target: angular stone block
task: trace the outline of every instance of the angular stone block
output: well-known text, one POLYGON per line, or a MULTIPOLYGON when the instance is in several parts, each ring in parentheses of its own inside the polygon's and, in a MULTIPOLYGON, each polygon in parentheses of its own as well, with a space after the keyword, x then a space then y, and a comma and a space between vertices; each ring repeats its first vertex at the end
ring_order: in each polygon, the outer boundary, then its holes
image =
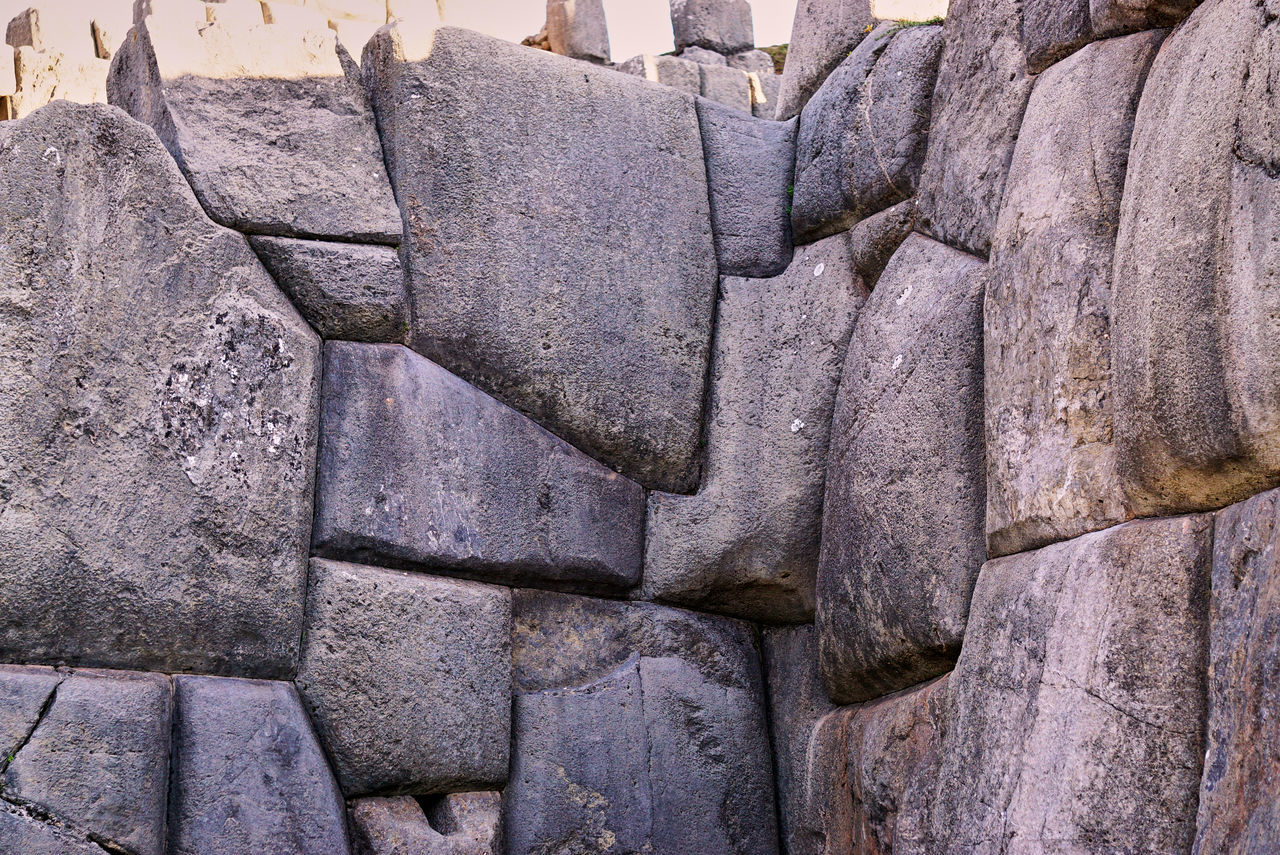
POLYGON ((548 0, 547 7, 546 29, 552 53, 607 65, 610 60, 610 43, 605 12, 602 0, 548 0))
POLYGON ((26 742, 53 698, 54 691, 64 678, 62 674, 49 667, 0 665, 0 753, 0 770, 7 766, 18 749, 26 742))
POLYGON ((745 0, 670 0, 670 11, 675 44, 678 49, 697 46, 723 54, 730 54, 752 49, 755 45, 751 5, 745 0))
POLYGON ((768 277, 783 273, 792 259, 792 249, 788 194, 793 182, 796 122, 771 122, 744 116, 740 112, 701 98, 697 104, 707 170, 711 215, 719 269, 721 276, 768 277))
POLYGON ((1092 44, 1042 74, 1032 95, 1015 152, 993 241, 985 308, 985 391, 987 454, 987 542, 992 556, 1015 553, 1112 525, 1131 517, 1116 470, 1111 362, 1111 278, 1118 217, 1134 117, 1147 69, 1165 33, 1156 31, 1092 44))
POLYGON ((509 583, 534 581, 584 589, 625 589, 639 581, 643 551, 644 493, 640 486, 602 466, 506 406, 424 358, 400 346, 330 342, 326 344, 314 551, 325 556, 378 564, 428 566, 438 571, 509 583))
POLYGON ((822 674, 830 696, 842 703, 862 701, 918 683, 949 670, 963 636, 970 592, 986 553, 983 532, 985 475, 982 436, 982 312, 984 267, 978 260, 920 235, 912 235, 897 250, 863 310, 845 359, 831 431, 817 590, 817 621, 822 674))
POLYGON ((411 797, 378 797, 362 799, 351 803, 349 809, 354 855, 501 855, 500 814, 500 794, 492 792, 449 794, 438 802, 430 818, 418 801, 411 797))
POLYGON ((787 851, 789 855, 841 855, 857 851, 854 847, 854 799, 851 778, 851 726, 857 711, 857 707, 841 707, 821 717, 812 729, 807 741, 799 787, 797 812, 792 833, 793 847, 787 851))
POLYGON ((636 76, 695 95, 701 94, 701 76, 698 64, 692 61, 673 56, 655 56, 646 54, 635 57, 616 66, 618 71, 636 76))
POLYGON ((503 855, 504 849, 501 834, 501 812, 502 794, 497 792, 450 793, 427 805, 426 813, 432 826, 440 831, 454 848, 455 855, 503 855))
POLYGON ((916 208, 914 200, 907 200, 860 222, 848 232, 848 240, 853 268, 869 290, 873 290, 895 252, 912 232, 916 217, 916 208))
POLYGON ((802 622, 812 618, 821 531, 823 489, 830 427, 843 360, 867 291, 851 267, 846 235, 839 235, 800 250, 785 274, 769 280, 723 279, 709 401, 708 460, 703 486, 695 497, 650 492, 645 555, 644 589, 648 597, 770 622, 802 622))
POLYGON ((726 57, 726 61, 729 66, 750 73, 755 73, 763 76, 777 76, 773 59, 766 51, 752 49, 726 57))
POLYGON ((254 236, 249 241, 263 263, 303 316, 324 339, 372 342, 401 342, 408 333, 408 312, 401 264, 396 250, 389 247, 272 237, 254 236))
POLYGON ((343 855, 349 851, 342 798, 296 692, 289 683, 178 675, 173 678, 175 689, 175 724, 173 732, 173 773, 169 806, 169 852, 180 855, 343 855))
POLYGON ((725 66, 704 65, 700 65, 701 95, 705 98, 743 113, 750 115, 752 106, 750 80, 745 72, 725 66))
POLYGON ((689 60, 705 66, 729 67, 728 58, 723 54, 697 46, 689 46, 680 50, 678 55, 682 59, 689 60))
POLYGON ((73 57, 56 51, 38 52, 29 46, 21 46, 14 51, 14 90, 11 105, 13 119, 25 117, 55 100, 65 100, 83 104, 102 103, 107 101, 106 81, 109 62, 92 57, 73 57))
POLYGON ((0 317, 0 512, 0 660, 282 676, 291 673, 296 662, 310 527, 320 360, 318 342, 262 268, 243 238, 208 221, 169 155, 150 131, 113 108, 56 103, 20 123, 6 123, 0 156, 0 304, 12 307, 0 317))
POLYGON ((716 281, 704 162, 693 98, 619 74, 458 29, 444 28, 425 33, 397 24, 376 36, 365 53, 364 69, 377 109, 392 175, 409 227, 407 258, 415 349, 522 412, 592 456, 655 489, 688 492, 696 485, 703 391, 716 281))
POLYGON ((871 29, 875 21, 869 0, 798 0, 778 98, 777 119, 784 120, 797 115, 831 72, 848 56, 871 29))
POLYGON ((1039 73, 1094 40, 1171 26, 1180 22, 1199 4, 1200 0, 1023 0, 1022 39, 1030 73, 1039 73))
POLYGON ((13 47, 30 46, 37 52, 57 52, 81 60, 97 57, 92 27, 88 16, 49 5, 37 3, 20 12, 7 23, 5 43, 13 47))
POLYGON ((5 851, 27 855, 103 855, 103 848, 84 837, 47 823, 8 803, 0 803, 0 845, 5 846, 5 851))
POLYGON ((349 796, 377 792, 434 793, 499 786, 506 778, 510 738, 511 676, 511 597, 509 589, 413 573, 312 559, 305 639, 296 683, 335 768, 339 783, 349 796))
POLYGON ((757 75, 751 72, 752 82, 752 114, 758 118, 775 120, 780 88, 780 76, 775 74, 765 75, 757 75))
POLYGON ((373 114, 360 82, 345 75, 333 32, 276 25, 230 26, 216 23, 200 27, 154 16, 141 21, 115 57, 107 87, 110 102, 153 127, 183 170, 210 218, 246 233, 394 243, 400 240, 401 222, 386 174, 373 114))

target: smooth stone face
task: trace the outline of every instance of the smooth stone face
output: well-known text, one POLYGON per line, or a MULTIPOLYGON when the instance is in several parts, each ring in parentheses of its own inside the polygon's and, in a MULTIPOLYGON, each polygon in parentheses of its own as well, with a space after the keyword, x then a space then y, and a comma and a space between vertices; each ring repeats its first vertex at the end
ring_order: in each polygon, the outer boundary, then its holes
POLYGON ((643 545, 644 495, 640 486, 602 466, 506 406, 424 358, 400 346, 328 342, 325 347, 322 431, 314 550, 323 556, 386 565, 425 566, 455 574, 509 583, 535 581, 583 589, 625 589, 639 580, 643 545))
POLYGON ((1280 350, 1275 345, 1274 318, 1280 307, 1277 249, 1270 236, 1276 229, 1280 184, 1272 165, 1280 151, 1275 121, 1277 88, 1271 83, 1280 72, 1280 29, 1265 8, 1242 0, 1209 0, 1168 38, 1153 64, 1137 114, 1117 242, 1114 282, 1113 354, 1116 395, 1116 439, 1120 476, 1136 513, 1143 515, 1218 508, 1280 483, 1280 350))
POLYGON ((312 559, 305 640, 296 683, 335 768, 338 780, 347 796, 378 792, 430 793, 487 788, 505 781, 510 743, 511 671, 511 600, 510 589, 413 573, 312 559))
POLYGON ((750 81, 746 72, 724 66, 704 65, 700 65, 701 95, 705 98, 750 116, 752 107, 750 81))
POLYGON ((948 855, 1018 852, 1187 852, 1194 836, 1198 785, 1203 758, 1211 518, 1193 516, 1131 523, 986 564, 976 587, 964 647, 950 682, 953 706, 931 811, 929 852, 948 855))
POLYGON ((754 77, 752 88, 752 112, 755 117, 775 121, 779 95, 781 76, 776 74, 758 74, 752 73, 754 77))
POLYGON ((651 488, 686 492, 696 487, 702 403, 716 281, 704 162, 693 98, 612 72, 458 29, 446 28, 424 33, 398 24, 380 33, 367 47, 363 65, 409 230, 407 256, 414 349, 517 409, 587 453, 651 488))
POLYGON ((169 854, 176 855, 345 855, 349 850, 340 792, 294 688, 288 683, 177 675, 173 678, 175 687, 175 725, 173 733, 173 775, 169 804, 169 854))
POLYGON ((679 57, 662 55, 656 56, 646 54, 635 57, 618 65, 617 71, 641 77, 647 80, 677 89, 692 95, 701 95, 701 77, 700 68, 697 63, 679 57))
POLYGON ((840 703, 858 702, 919 683, 949 670, 963 636, 970 591, 986 553, 983 532, 984 480, 982 425, 982 311, 984 266, 978 260, 919 235, 912 235, 897 250, 863 310, 845 361, 832 425, 823 520, 817 614, 822 674, 830 695, 840 703))
POLYGON ((11 307, 0 320, 0 561, 0 660, 284 676, 296 665, 310 524, 319 374, 319 345, 240 236, 209 223, 172 160, 151 131, 113 108, 59 103, 8 127, 0 147, 0 303, 11 307))
POLYGON ((17 750, 27 741, 53 697, 54 691, 64 678, 62 674, 49 667, 0 665, 0 753, 0 770, 7 766, 17 750))
POLYGON ((723 54, 730 54, 752 49, 755 45, 751 5, 745 0, 670 0, 670 12, 676 49, 697 46, 723 54))
POLYGON ((1022 38, 1030 72, 1039 73, 1094 40, 1176 25, 1199 5, 1200 0, 1023 0, 1022 38))
POLYGON ((1165 33, 1158 31, 1091 44, 1040 76, 1022 125, 993 242, 984 317, 987 466, 987 540, 991 555, 1011 554, 1106 527, 1132 517, 1115 466, 1111 356, 1111 277, 1117 225, 1134 116, 1146 71, 1165 33))
POLYGON ((857 707, 840 707, 821 717, 808 736, 799 787, 799 798, 789 855, 838 855, 854 852, 854 802, 851 778, 851 751, 850 734, 857 707))
POLYGON ((447 794, 437 802, 429 818, 420 803, 412 797, 372 797, 350 802, 348 811, 353 841, 353 855, 501 855, 500 814, 500 794, 493 792, 447 794))
POLYGON ((184 172, 209 215, 217 222, 247 233, 392 243, 400 242, 401 222, 386 174, 373 114, 359 81, 344 74, 333 32, 276 25, 237 26, 219 23, 198 28, 184 20, 153 17, 140 22, 114 58, 107 89, 109 101, 155 129, 184 172))
POLYGON ((779 93, 776 119, 788 119, 797 115, 831 72, 846 59, 868 32, 867 28, 875 23, 869 0, 799 0, 797 6, 779 93))
POLYGON ((708 461, 702 489, 693 497, 650 492, 643 590, 657 600, 772 622, 802 622, 812 618, 820 541, 823 491, 830 428, 842 364, 867 291, 851 267, 846 234, 800 249, 786 273, 769 280, 723 279, 712 371, 707 439, 708 461))
POLYGON ((955 0, 948 9, 943 34, 944 42, 933 99, 928 149, 918 185, 919 229, 941 241, 974 254, 987 255, 1019 129, 1034 80, 1028 73, 1020 38, 1021 6, 1018 0, 955 0))
POLYGON ((547 5, 546 29, 552 52, 561 55, 607 65, 610 59, 610 42, 602 0, 550 0, 547 5))
POLYGON ((862 279, 868 289, 873 290, 895 252, 912 232, 916 217, 915 200, 910 199, 861 221, 848 232, 848 241, 853 269, 862 279))

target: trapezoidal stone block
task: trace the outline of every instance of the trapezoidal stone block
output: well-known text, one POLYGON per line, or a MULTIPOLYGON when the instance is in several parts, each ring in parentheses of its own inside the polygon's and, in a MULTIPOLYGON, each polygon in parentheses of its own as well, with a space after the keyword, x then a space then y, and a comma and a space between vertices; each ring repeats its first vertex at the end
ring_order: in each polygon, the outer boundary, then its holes
POLYGON ((671 87, 695 96, 701 94, 701 79, 700 66, 695 62, 675 56, 662 55, 658 56, 644 54, 632 58, 616 66, 616 71, 640 77, 648 81, 671 87))
POLYGON ((1113 525, 1132 517, 1117 472, 1114 439, 1111 355, 1111 279, 1118 219, 1133 121, 1146 72, 1165 34, 1157 31, 1091 44, 1041 75, 1033 92, 1015 152, 994 237, 984 313, 987 468, 987 540, 991 555, 1011 554, 1113 525))
POLYGON ((429 569, 491 581, 563 586, 588 590, 623 590, 639 582, 644 538, 644 492, 638 485, 594 461, 518 413, 425 358, 401 346, 326 342, 314 550, 323 556, 366 563, 429 569))
POLYGON ((839 703, 859 702, 922 682, 949 670, 961 644, 973 583, 986 556, 983 530, 985 473, 982 437, 982 307, 985 266, 977 259, 914 233, 898 248, 862 311, 844 363, 831 430, 817 588, 817 621, 821 667, 828 693, 839 703))
POLYGON ((425 29, 399 23, 381 31, 366 49, 363 68, 378 116, 394 184, 406 215, 408 288, 412 305, 414 349, 522 412, 562 438, 647 487, 685 493, 696 487, 704 384, 717 282, 704 161, 693 98, 613 72, 455 28, 425 29))
POLYGON ((276 287, 241 236, 210 223, 156 135, 115 108, 60 102, 5 127, 0 142, 0 243, 0 304, 12 307, 0 317, 0 560, 0 660, 155 670, 286 676, 296 666, 312 505, 320 365, 319 342, 276 287))
POLYGON ((1092 41, 1141 31, 1175 26, 1199 5, 1200 0, 1023 0, 1022 38, 1029 71, 1039 73, 1092 41))
POLYGON ((797 115, 831 72, 844 61, 871 29, 875 21, 869 0, 798 0, 779 91, 776 118, 783 121, 797 115))
POLYGON ((610 63, 610 43, 605 12, 602 0, 547 0, 546 29, 551 51, 560 55, 606 65, 610 63))
POLYGON ((696 46, 724 55, 750 50, 755 47, 752 10, 747 0, 670 0, 670 13, 676 50, 696 46))

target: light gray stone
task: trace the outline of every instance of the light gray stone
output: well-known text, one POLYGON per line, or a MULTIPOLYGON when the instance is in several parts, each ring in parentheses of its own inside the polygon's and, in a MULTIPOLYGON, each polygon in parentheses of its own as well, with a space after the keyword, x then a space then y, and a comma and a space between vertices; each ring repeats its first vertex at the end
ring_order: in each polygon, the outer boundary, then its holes
POLYGON ((916 215, 916 207, 913 199, 901 203, 861 221, 849 231, 848 240, 853 269, 862 279, 868 289, 873 290, 891 258, 900 246, 913 231, 916 215))
POLYGON ((76 59, 89 59, 97 56, 91 23, 87 15, 70 12, 45 4, 34 3, 10 20, 7 25, 5 43, 13 47, 30 46, 37 52, 52 52, 61 53, 76 59))
POLYGON ((602 0, 547 0, 546 30, 552 53, 602 64, 608 64, 610 60, 610 42, 602 0))
POLYGON ((701 85, 701 96, 751 116, 752 107, 750 80, 745 72, 725 66, 700 65, 701 85))
POLYGON ((682 49, 679 54, 680 58, 704 65, 729 67, 728 58, 723 54, 697 46, 689 46, 682 49))
POLYGON ((1180 22, 1199 4, 1200 0, 1023 0, 1022 39, 1030 73, 1039 73, 1094 40, 1171 26, 1180 22))
POLYGON ((772 122, 745 116, 738 111, 701 98, 697 104, 707 170, 711 215, 719 269, 721 276, 770 277, 784 272, 793 255, 787 191, 792 187, 795 150, 796 121, 772 122))
POLYGON ((776 118, 784 120, 800 114, 801 110, 831 72, 847 58, 873 26, 875 20, 869 0, 798 0, 780 88, 776 118))
POLYGON ((430 567, 435 571, 509 583, 532 581, 589 590, 622 590, 639 582, 643 548, 644 492, 638 485, 597 463, 518 413, 424 358, 400 346, 330 342, 326 344, 314 549, 320 555, 372 564, 430 567))
POLYGON ((685 492, 696 486, 702 402, 716 280, 704 163, 693 98, 618 74, 454 28, 424 32, 393 24, 370 42, 363 65, 377 110, 392 174, 409 226, 407 258, 415 349, 522 412, 577 447, 651 488, 685 492))
POLYGON ((759 75, 752 73, 753 78, 752 99, 752 114, 758 118, 774 120, 776 116, 781 80, 780 76, 775 74, 759 75))
POLYGON ((394 243, 400 240, 401 222, 388 181, 372 111, 359 81, 345 74, 333 32, 277 25, 235 26, 217 23, 201 27, 153 16, 138 24, 115 56, 107 86, 108 100, 153 127, 183 170, 208 214, 217 222, 247 233, 394 243))
POLYGON ((500 794, 492 792, 448 794, 436 804, 430 819, 420 803, 412 797, 373 797, 352 802, 349 806, 354 855, 501 855, 500 814, 500 794))
POLYGON ((823 489, 830 426, 845 353, 867 291, 851 267, 846 235, 838 235, 799 250, 787 272, 770 280, 723 279, 710 387, 707 466, 702 488, 695 497, 650 492, 645 557, 644 591, 659 600, 771 622, 803 622, 812 618, 821 531, 823 489))
POLYGON ((1165 33, 1156 31, 1091 44, 1040 76, 1023 122, 994 236, 984 316, 987 470, 987 541, 991 555, 1012 554, 1115 524, 1131 517, 1116 470, 1111 362, 1111 277, 1118 218, 1134 116, 1148 67, 1165 33))
POLYGON ((730 55, 725 58, 730 67, 739 69, 749 73, 755 73, 764 76, 776 77, 775 66, 772 57, 764 51, 753 49, 730 55))
POLYGON ((242 237, 210 223, 155 134, 114 108, 57 103, 18 123, 8 123, 0 151, 0 304, 10 307, 0 320, 0 580, 0 660, 279 676, 290 674, 296 661, 311 516, 320 359, 318 341, 272 282, 242 237))
POLYGON ((752 49, 755 45, 751 5, 745 0, 670 0, 670 12, 675 44, 678 50, 694 45, 723 54, 730 54, 752 49))
POLYGON ((963 637, 970 592, 986 553, 983 531, 985 477, 982 435, 982 307, 985 264, 921 235, 912 235, 898 249, 862 311, 845 360, 831 431, 817 591, 817 621, 822 674, 830 696, 842 703, 861 701, 913 685, 949 670, 963 637))
POLYGON ((433 827, 444 833, 459 855, 503 855, 504 849, 501 833, 501 810, 502 794, 485 791, 447 794, 431 802, 426 809, 427 816, 433 827))
POLYGON ((645 54, 635 57, 618 65, 616 70, 695 95, 701 94, 701 76, 698 64, 678 57, 662 55, 657 56, 645 54))
POLYGON ((312 559, 305 639, 296 683, 334 766, 338 781, 348 796, 379 792, 423 794, 500 786, 506 778, 510 739, 511 677, 511 595, 509 589, 400 571, 312 559))

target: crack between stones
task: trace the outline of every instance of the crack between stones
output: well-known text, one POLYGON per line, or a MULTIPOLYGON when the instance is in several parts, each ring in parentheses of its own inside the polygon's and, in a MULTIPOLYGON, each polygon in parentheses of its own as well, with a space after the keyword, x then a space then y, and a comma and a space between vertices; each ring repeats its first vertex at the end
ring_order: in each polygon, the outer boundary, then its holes
POLYGON ((0 807, 7 806, 12 809, 10 812, 36 823, 56 829, 83 842, 91 844, 111 855, 138 855, 140 854, 113 841, 102 835, 80 828, 74 823, 52 812, 38 804, 0 791, 0 807))
MULTIPOLYGON (((0 758, 0 775, 4 774, 16 759, 18 755, 27 745, 40 725, 47 716, 56 698, 58 691, 67 677, 61 674, 59 680, 50 691, 40 707, 36 720, 19 742, 4 758, 0 758)), ((0 798, 7 798, 4 793, 4 782, 0 779, 0 798)))

